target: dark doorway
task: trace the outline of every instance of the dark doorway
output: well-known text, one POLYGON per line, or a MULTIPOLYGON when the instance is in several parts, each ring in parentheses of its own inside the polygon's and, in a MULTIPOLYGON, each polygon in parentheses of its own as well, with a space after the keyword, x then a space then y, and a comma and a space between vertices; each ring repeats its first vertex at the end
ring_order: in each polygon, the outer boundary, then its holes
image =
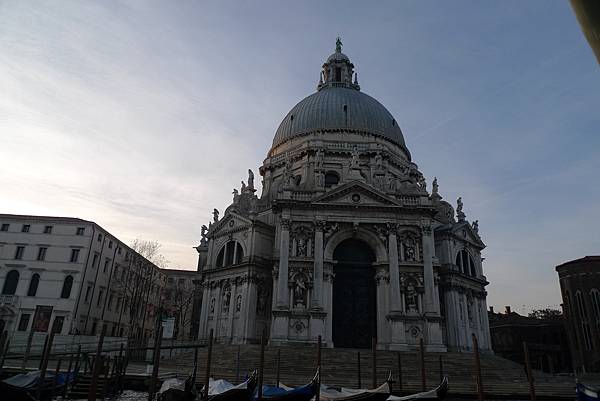
POLYGON ((349 239, 338 245, 334 252, 333 257, 337 262, 334 268, 335 276, 333 282, 333 342, 335 347, 356 348, 370 348, 372 337, 376 336, 376 308, 374 270, 372 266, 375 256, 370 248, 365 242, 355 239, 349 239))

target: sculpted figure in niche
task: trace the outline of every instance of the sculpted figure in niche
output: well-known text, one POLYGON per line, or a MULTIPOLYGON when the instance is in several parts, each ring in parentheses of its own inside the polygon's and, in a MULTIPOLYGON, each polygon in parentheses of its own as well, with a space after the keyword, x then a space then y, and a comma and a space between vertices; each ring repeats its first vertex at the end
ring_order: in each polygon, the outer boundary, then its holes
POLYGON ((359 169, 359 154, 358 149, 355 145, 352 152, 352 157, 350 165, 351 170, 352 169, 359 169))
POLYGON ((257 300, 257 315, 261 316, 265 316, 266 315, 267 305, 267 294, 263 287, 258 289, 257 300))
POLYGON ((469 321, 471 321, 472 323, 473 317, 473 303, 472 299, 468 299, 467 302, 467 313, 469 321))
POLYGON ((214 312, 216 300, 215 298, 212 298, 210 302, 210 304, 209 311, 210 309, 210 314, 214 314, 214 312))
POLYGON ((380 153, 378 152, 375 157, 375 166, 377 170, 382 170, 383 168, 383 159, 380 153))
POLYGON ((240 312, 241 311, 242 295, 240 294, 238 294, 236 298, 236 303, 235 310, 236 312, 240 312))
POLYGON ((391 191, 395 191, 396 189, 396 184, 395 177, 392 175, 388 175, 387 178, 387 189, 391 191))
POLYGON ((323 172, 316 172, 315 175, 315 183, 316 187, 321 188, 324 186, 324 176, 323 172))
POLYGON ((306 256, 307 254, 307 242, 305 238, 301 237, 300 237, 297 242, 297 256, 306 256))
POLYGON ((316 161, 315 162, 315 167, 319 169, 323 167, 323 151, 319 149, 316 152, 315 157, 316 161))
POLYGON ((226 313, 229 309, 231 297, 231 290, 228 286, 224 291, 222 309, 226 313))
POLYGON ((404 239, 403 243, 404 259, 406 261, 416 261, 416 248, 415 241, 413 238, 409 237, 409 238, 404 239))
POLYGON ((338 229, 338 223, 334 223, 332 224, 327 226, 324 231, 324 238, 326 242, 338 229))
POLYGON ((306 296, 307 290, 306 283, 306 279, 303 274, 298 274, 295 281, 294 286, 294 307, 306 307, 306 296))
POLYGON ((407 287, 406 296, 406 305, 407 311, 411 311, 415 312, 418 311, 418 295, 413 283, 409 283, 407 287))

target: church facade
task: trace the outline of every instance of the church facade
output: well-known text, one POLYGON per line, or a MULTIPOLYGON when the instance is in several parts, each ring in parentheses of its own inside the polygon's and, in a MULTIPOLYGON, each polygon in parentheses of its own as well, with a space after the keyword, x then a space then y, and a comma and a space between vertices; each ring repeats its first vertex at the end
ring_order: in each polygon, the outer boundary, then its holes
POLYGON ((469 351, 472 346, 472 334, 476 334, 481 350, 491 351, 485 287, 488 283, 483 273, 481 251, 485 246, 478 233, 478 224, 467 222, 460 197, 456 209, 442 198, 435 178, 429 192, 425 179, 412 159, 397 121, 382 104, 361 91, 351 61, 342 51, 339 39, 335 51, 323 65, 317 92, 300 101, 284 118, 275 134, 272 146, 259 170, 263 182, 260 198, 255 187, 253 170, 249 170, 247 183, 234 190, 233 200, 222 215, 215 209, 210 224, 202 227, 202 239, 197 247, 201 277, 202 305, 200 309, 199 338, 207 338, 211 329, 218 342, 238 344, 259 342, 264 329, 271 344, 315 343, 320 335, 328 347, 368 348, 375 337, 378 349, 407 350, 418 347, 421 337, 428 351, 469 351))

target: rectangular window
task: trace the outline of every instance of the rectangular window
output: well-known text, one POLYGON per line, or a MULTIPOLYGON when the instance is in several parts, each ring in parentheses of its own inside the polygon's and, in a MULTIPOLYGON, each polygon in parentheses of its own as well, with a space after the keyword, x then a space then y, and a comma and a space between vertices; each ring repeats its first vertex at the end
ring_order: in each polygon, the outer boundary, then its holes
POLYGON ((108 248, 111 249, 112 249, 113 243, 112 239, 110 242, 109 240, 109 243, 108 248))
POLYGON ((89 300, 91 294, 92 286, 90 285, 89 284, 86 290, 85 301, 86 303, 90 301, 89 300))
POLYGON ((25 247, 23 246, 17 246, 15 254, 15 259, 20 260, 23 258, 24 251, 25 247))
POLYGON ((96 253, 95 253, 93 258, 92 267, 92 268, 96 268, 98 260, 99 255, 96 253))
POLYGON ((115 306, 116 311, 120 311, 122 301, 122 297, 118 297, 116 303, 116 308, 115 306))
POLYGON ((18 331, 27 331, 29 325, 30 317, 31 319, 31 314, 22 314, 18 325, 18 331))
POLYGON ((120 247, 119 246, 117 252, 120 256, 122 252, 122 248, 120 247))
POLYGON ((71 263, 76 263, 78 260, 79 255, 80 251, 79 249, 72 249, 70 260, 71 263))
POLYGON ((27 224, 28 225, 23 225, 22 228, 22 232, 26 233, 30 231, 30 228, 31 226, 27 224))
POLYGON ((1 225, 0 230, 1 231, 5 232, 8 231, 10 225, 5 223, 1 225))
POLYGON ((108 301, 107 308, 109 311, 112 310, 113 296, 112 292, 109 296, 108 301))
POLYGON ((54 333, 59 334, 62 332, 65 316, 56 316, 53 323, 52 330, 54 333))
POLYGON ((101 289, 98 294, 97 303, 97 307, 99 307, 101 305, 104 293, 105 292, 101 289))
POLYGON ((45 234, 51 234, 52 232, 53 226, 45 226, 44 231, 45 234))
POLYGON ((76 235, 81 236, 83 236, 85 232, 85 228, 83 227, 78 227, 76 231, 76 235))
POLYGON ((103 269, 103 273, 106 273, 110 262, 110 259, 105 259, 105 261, 103 269))
POLYGON ((38 251, 37 260, 39 261, 43 261, 45 260, 46 252, 48 248, 46 247, 40 247, 38 251))
POLYGON ((102 241, 102 235, 100 234, 98 234, 97 241, 100 242, 102 241))

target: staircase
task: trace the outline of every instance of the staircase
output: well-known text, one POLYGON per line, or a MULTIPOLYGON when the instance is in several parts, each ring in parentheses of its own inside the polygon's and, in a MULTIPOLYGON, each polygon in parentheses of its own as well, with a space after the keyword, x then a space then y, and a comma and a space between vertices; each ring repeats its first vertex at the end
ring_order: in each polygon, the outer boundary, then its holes
MULTIPOLYGON (((358 371, 358 356, 360 350, 360 387, 372 387, 372 353, 368 350, 336 349, 323 348, 322 353, 321 383, 329 385, 357 388, 359 384, 358 371)), ((312 346, 284 346, 280 347, 267 347, 265 353, 264 383, 275 384, 277 372, 277 356, 280 352, 280 381, 288 385, 299 385, 307 383, 314 376, 316 368, 316 348, 312 346)), ((477 393, 475 385, 474 356, 469 353, 425 353, 426 384, 428 389, 435 387, 440 381, 440 356, 442 360, 443 375, 448 376, 451 397, 475 397, 477 393)), ((496 398, 529 399, 529 387, 523 366, 508 360, 492 355, 481 355, 482 381, 486 398, 496 398)), ((377 359, 377 385, 381 384, 392 371, 394 392, 405 394, 418 392, 422 390, 420 356, 418 352, 404 352, 378 351, 376 355, 377 359), (402 370, 402 384, 398 380, 398 355, 400 355, 402 370)), ((233 346, 229 345, 214 345, 212 357, 211 376, 235 382, 238 370, 238 351, 239 353, 239 380, 243 380, 246 373, 258 368, 260 357, 260 347, 256 345, 233 346)), ((574 399, 574 382, 572 378, 549 375, 535 371, 535 385, 537 398, 552 399, 574 399)), ((163 360, 160 367, 162 372, 173 371, 188 373, 193 370, 193 353, 180 355, 170 360, 163 360)), ((207 349, 199 349, 198 383, 204 382, 207 349)))

